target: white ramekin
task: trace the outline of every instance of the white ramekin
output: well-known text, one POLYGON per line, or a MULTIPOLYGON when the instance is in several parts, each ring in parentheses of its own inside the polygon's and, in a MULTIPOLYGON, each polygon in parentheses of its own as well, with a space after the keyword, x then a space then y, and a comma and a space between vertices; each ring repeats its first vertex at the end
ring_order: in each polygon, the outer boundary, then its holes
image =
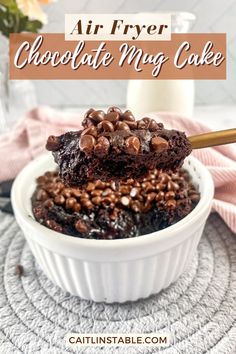
POLYGON ((55 165, 50 155, 43 155, 26 166, 17 177, 12 188, 12 202, 16 219, 24 234, 33 253, 41 268, 52 281, 66 291, 85 299, 89 299, 99 302, 122 302, 144 298, 167 287, 180 276, 191 259, 201 237, 206 220, 210 212, 214 190, 212 178, 205 166, 192 156, 186 159, 184 166, 190 173, 195 184, 199 186, 201 197, 200 201, 194 210, 182 220, 166 229, 138 237, 125 239, 111 240, 94 240, 78 238, 64 235, 51 230, 41 225, 33 219, 31 207, 31 196, 36 185, 35 179, 46 171, 54 169, 55 165))

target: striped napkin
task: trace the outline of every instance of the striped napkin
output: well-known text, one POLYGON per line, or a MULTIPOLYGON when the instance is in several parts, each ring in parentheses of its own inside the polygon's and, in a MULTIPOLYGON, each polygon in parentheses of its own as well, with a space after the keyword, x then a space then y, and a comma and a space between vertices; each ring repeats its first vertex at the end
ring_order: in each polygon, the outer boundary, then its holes
MULTIPOLYGON (((236 144, 231 144, 229 145, 219 146, 210 148, 206 148, 192 151, 192 154, 202 162, 208 169, 213 177, 215 188, 215 192, 213 204, 213 210, 219 213, 231 230, 236 233, 236 144)), ((166 113, 153 113, 147 115, 160 121, 164 124, 166 128, 171 128, 183 131, 185 131, 187 136, 195 135, 205 133, 213 130, 201 123, 195 120, 191 120, 184 117, 166 113)))
MULTIPOLYGON (((45 151, 45 143, 48 136, 52 134, 58 135, 68 130, 76 130, 80 128, 81 116, 75 113, 66 113, 57 111, 47 107, 40 107, 31 111, 8 133, 0 136, 0 162, 1 166, 0 173, 0 182, 14 178, 21 169, 31 160, 45 151)), ((215 186, 215 193, 213 205, 213 210, 219 213, 231 230, 236 233, 236 144, 232 144, 218 147, 194 150, 193 155, 206 165, 212 175, 215 186)), ((188 119, 184 117, 168 113, 152 113, 145 115, 164 123, 167 128, 173 128, 178 130, 185 131, 188 136, 209 132, 211 129, 197 121, 188 119)))

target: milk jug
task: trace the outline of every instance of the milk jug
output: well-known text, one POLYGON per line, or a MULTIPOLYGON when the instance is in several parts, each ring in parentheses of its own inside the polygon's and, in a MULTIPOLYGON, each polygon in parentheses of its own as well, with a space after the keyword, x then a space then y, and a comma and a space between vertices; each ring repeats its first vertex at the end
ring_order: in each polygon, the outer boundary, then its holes
MULTIPOLYGON (((146 113, 156 111, 163 111, 174 112, 186 116, 191 117, 193 113, 194 101, 194 80, 164 80, 154 79, 152 80, 128 80, 127 97, 127 108, 131 110, 137 117, 141 117, 146 113)), ((172 28, 172 33, 187 33, 195 19, 195 15, 190 13, 182 12, 171 12, 172 28)))

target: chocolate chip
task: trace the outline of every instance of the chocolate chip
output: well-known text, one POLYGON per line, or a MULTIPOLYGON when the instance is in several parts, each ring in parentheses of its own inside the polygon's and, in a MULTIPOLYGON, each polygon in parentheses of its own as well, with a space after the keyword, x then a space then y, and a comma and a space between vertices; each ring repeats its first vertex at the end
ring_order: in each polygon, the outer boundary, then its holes
POLYGON ((134 187, 133 187, 130 192, 130 196, 133 198, 137 196, 138 192, 138 189, 134 187))
POLYGON ((75 227, 78 232, 83 233, 84 233, 88 232, 88 228, 86 224, 81 220, 79 220, 75 223, 75 227))
POLYGON ((103 197, 102 200, 102 204, 105 205, 110 205, 113 201, 111 197, 109 196, 105 196, 107 197, 103 197))
POLYGON ((182 175, 184 179, 188 182, 190 181, 190 176, 187 171, 184 171, 182 175))
POLYGON ((188 195, 187 191, 183 190, 185 191, 182 191, 178 192, 178 198, 181 199, 185 199, 188 195))
POLYGON ((45 173, 45 177, 51 180, 56 174, 55 175, 55 171, 48 171, 45 173))
POLYGON ((33 207, 33 211, 34 215, 37 220, 41 220, 44 216, 44 210, 42 206, 36 206, 38 207, 33 207))
POLYGON ((190 189, 188 191, 188 195, 192 196, 190 195, 195 194, 196 194, 196 190, 195 190, 194 186, 189 185, 190 189))
POLYGON ((94 190, 95 188, 95 184, 91 182, 89 182, 86 187, 86 191, 90 192, 94 190))
POLYGON ((47 179, 46 176, 39 176, 36 180, 37 184, 40 186, 45 184, 47 179))
POLYGON ((20 277, 24 275, 24 270, 23 266, 19 264, 19 265, 16 266, 15 270, 15 274, 19 276, 20 277))
POLYGON ((48 198, 48 194, 45 190, 41 189, 39 189, 36 196, 36 200, 40 201, 44 201, 48 198))
POLYGON ((124 123, 126 122, 120 122, 119 120, 116 124, 116 128, 117 130, 121 130, 130 131, 130 129, 128 125, 129 124, 124 123))
POLYGON ((103 189, 102 190, 106 188, 106 183, 99 180, 98 179, 95 183, 95 187, 99 189, 103 189))
POLYGON ((72 191, 70 188, 64 188, 64 190, 62 192, 63 195, 67 198, 71 197, 72 191))
POLYGON ((107 113, 114 112, 116 112, 120 114, 122 113, 121 109, 117 107, 113 106, 109 108, 108 107, 107 113))
POLYGON ((142 187, 146 193, 149 192, 153 191, 155 190, 155 186, 154 186, 149 182, 148 181, 143 183, 142 182, 142 187))
POLYGON ((48 208, 52 208, 54 205, 53 199, 46 199, 48 200, 44 201, 43 205, 48 208))
POLYGON ((177 205, 181 207, 184 207, 184 209, 187 202, 187 198, 182 198, 184 199, 180 199, 176 201, 177 205))
POLYGON ((121 197, 120 201, 123 206, 128 206, 130 203, 130 198, 126 196, 122 196, 124 197, 121 197))
POLYGON ((170 177, 167 173, 161 173, 160 176, 160 183, 167 184, 171 178, 170 177))
POLYGON ((102 192, 102 196, 106 196, 112 192, 112 189, 111 188, 107 188, 102 192))
POLYGON ((103 157, 107 155, 110 147, 110 145, 109 141, 106 137, 102 136, 98 138, 97 143, 94 148, 94 154, 99 157, 103 157))
POLYGON ((111 182, 111 187, 113 191, 116 191, 117 190, 117 186, 115 182, 111 182))
POLYGON ((55 197, 60 193, 60 189, 58 188, 56 188, 56 185, 55 188, 51 191, 50 195, 51 193, 51 196, 55 197))
POLYGON ((167 141, 161 137, 157 136, 159 137, 153 137, 151 140, 151 146, 154 151, 157 152, 161 153, 162 152, 166 151, 168 149, 168 145, 169 145, 167 141))
POLYGON ((113 111, 115 112, 111 112, 107 114, 106 113, 105 119, 112 123, 114 123, 118 121, 119 119, 119 112, 113 111))
POLYGON ((174 191, 168 191, 165 195, 165 200, 167 200, 174 199, 176 195, 174 191))
POLYGON ((110 198, 111 202, 116 202, 117 200, 117 198, 115 194, 113 193, 112 193, 107 196, 110 198))
POLYGON ((127 124, 131 130, 137 129, 137 122, 135 121, 124 121, 126 120, 122 121, 127 124))
POLYGON ((125 194, 125 195, 130 193, 130 187, 129 186, 121 185, 119 189, 119 190, 121 194, 125 194))
POLYGON ((134 136, 130 136, 132 137, 128 137, 125 141, 125 149, 126 153, 133 155, 137 155, 139 151, 140 147, 140 143, 139 138, 138 138, 134 136))
POLYGON ((64 188, 64 184, 61 182, 57 182, 55 185, 56 189, 58 189, 60 191, 64 188))
POLYGON ((57 137, 52 135, 48 137, 46 145, 46 149, 49 151, 55 151, 59 150, 60 146, 60 139, 57 137))
POLYGON ((159 127, 157 123, 154 119, 152 119, 149 125, 149 127, 148 127, 151 132, 153 132, 159 129, 159 127))
POLYGON ((156 201, 160 201, 164 199, 165 195, 166 194, 162 191, 160 191, 157 195, 155 199, 156 201))
POLYGON ((146 127, 148 128, 151 122, 151 118, 147 117, 143 117, 142 120, 143 121, 146 123, 146 127))
POLYGON ((91 192, 91 196, 96 197, 96 196, 100 196, 102 193, 102 191, 97 189, 95 189, 95 190, 91 192))
POLYGON ((81 198, 84 198, 89 199, 90 196, 89 195, 87 192, 83 191, 81 194, 81 198))
POLYGON ((93 208, 93 204, 92 203, 89 199, 85 198, 81 198, 80 202, 84 208, 88 209, 92 209, 93 208))
POLYGON ((79 146, 82 152, 89 153, 93 151, 94 147, 94 146, 96 142, 95 138, 91 135, 84 135, 80 137, 79 146))
POLYGON ((135 119, 131 111, 130 110, 126 110, 122 115, 123 116, 121 116, 123 120, 130 121, 134 121, 135 119))
POLYGON ((75 198, 71 197, 67 199, 66 200, 66 208, 68 209, 72 209, 75 204, 76 204, 77 200, 75 198))
POLYGON ((129 185, 133 185, 134 181, 135 180, 131 178, 127 180, 125 184, 129 185))
POLYGON ((163 183, 159 183, 158 187, 160 191, 162 191, 166 189, 166 184, 163 183))
POLYGON ((134 212, 139 213, 141 210, 141 203, 139 201, 135 200, 136 201, 132 201, 131 204, 131 208, 134 212))
POLYGON ((143 120, 139 120, 137 123, 137 128, 140 129, 146 129, 147 127, 147 125, 145 121, 143 120))
POLYGON ((96 205, 100 205, 102 201, 102 198, 100 196, 96 196, 92 198, 92 203, 96 205))
POLYGON ((164 128, 164 127, 163 123, 157 123, 158 125, 158 127, 160 130, 164 128))
POLYGON ((94 125, 94 123, 91 119, 87 118, 85 119, 83 119, 82 124, 82 125, 84 128, 93 127, 94 125))
POLYGON ((112 123, 111 122, 107 120, 104 120, 98 124, 97 128, 107 132, 112 132, 114 131, 114 127, 112 123))
POLYGON ((147 213, 151 208, 151 203, 148 201, 147 200, 142 209, 143 214, 144 213, 147 213))
POLYGON ((193 183, 190 183, 189 186, 190 193, 194 191, 195 193, 195 187, 193 183))
POLYGON ((168 208, 174 209, 175 208, 177 203, 176 204, 176 200, 172 199, 168 199, 170 200, 167 200, 166 205, 168 208))
POLYGON ((195 194, 191 194, 190 196, 190 200, 195 203, 199 201, 200 199, 200 195, 195 192, 195 194))
POLYGON ((97 137, 98 133, 96 128, 95 126, 91 126, 87 128, 82 131, 81 136, 85 135, 88 134, 86 135, 91 135, 95 137, 97 137))
POLYGON ((73 208, 72 208, 74 212, 80 212, 81 208, 81 205, 79 203, 75 203, 73 206, 73 208))
POLYGON ((147 200, 148 202, 152 202, 156 197, 156 193, 152 192, 152 193, 147 194, 147 200))
POLYGON ((96 121, 97 123, 102 121, 103 120, 105 116, 105 112, 101 110, 97 110, 92 112, 91 112, 88 117, 88 118, 92 119, 95 123, 96 121))
POLYGON ((51 219, 47 220, 46 221, 46 225, 51 229, 57 232, 62 232, 62 228, 55 220, 51 219))
POLYGON ((59 205, 63 205, 65 201, 65 199, 63 195, 58 195, 54 198, 54 202, 59 205))
POLYGON ((78 189, 74 188, 72 189, 71 190, 70 196, 71 195, 72 195, 76 197, 77 198, 79 198, 81 195, 81 191, 78 189))
POLYGON ((153 179, 155 183, 155 178, 156 178, 151 172, 150 170, 150 173, 147 175, 146 180, 150 182, 151 182, 152 178, 153 179))
POLYGON ((42 187, 49 193, 51 193, 53 191, 54 187, 54 183, 53 183, 49 182, 51 183, 46 183, 45 186, 42 187))
POLYGON ((89 117, 91 113, 95 111, 93 108, 91 108, 85 112, 84 117, 85 119, 89 117))
POLYGON ((167 185, 168 192, 169 191, 177 191, 179 189, 179 185, 176 183, 170 180, 167 185))

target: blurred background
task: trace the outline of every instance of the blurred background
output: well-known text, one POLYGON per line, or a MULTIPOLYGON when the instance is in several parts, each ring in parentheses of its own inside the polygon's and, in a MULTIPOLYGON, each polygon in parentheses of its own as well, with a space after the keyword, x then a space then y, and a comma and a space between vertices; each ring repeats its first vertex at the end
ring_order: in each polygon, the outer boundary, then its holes
MULTIPOLYGON (((181 11, 193 13, 196 17, 189 27, 189 31, 194 32, 227 32, 227 80, 195 81, 195 91, 189 83, 180 89, 175 86, 175 93, 179 91, 179 96, 176 96, 176 102, 181 98, 181 107, 185 103, 190 106, 179 112, 189 116, 196 115, 196 109, 192 112, 193 103, 198 109, 197 113, 207 111, 214 115, 217 110, 211 111, 211 107, 216 105, 221 107, 221 113, 224 113, 224 105, 228 107, 225 119, 227 120, 227 115, 231 116, 235 111, 233 106, 236 102, 236 52, 235 47, 236 33, 235 29, 236 7, 236 0, 230 0, 226 1, 218 0, 209 0, 205 1, 201 0, 180 0, 176 1, 170 0, 147 0, 143 1, 127 0, 118 0, 114 1, 106 0, 101 1, 93 0, 68 0, 66 1, 58 0, 43 7, 43 11, 47 14, 47 22, 40 31, 45 32, 64 32, 64 13, 113 13, 177 11, 181 11)), ((44 80, 33 82, 37 104, 54 106, 58 108, 81 108, 89 106, 102 107, 112 105, 123 106, 127 106, 127 81, 111 80, 89 81, 72 80, 68 81, 44 80)), ((166 83, 164 90, 166 97, 175 97, 170 84, 166 83)), ((161 106, 156 107, 156 110, 164 110, 179 111, 177 108, 167 105, 166 109, 161 106)), ((33 100, 33 94, 31 95, 29 87, 24 89, 22 86, 21 91, 26 92, 26 96, 33 100)), ((1 36, 0 41, 0 53, 3 54, 5 50, 5 44, 1 36)), ((131 102, 134 98, 133 93, 128 103, 128 107, 135 105, 135 100, 131 102)), ((136 96, 136 101, 140 101, 142 95, 140 90, 136 96)), ((158 101, 158 90, 156 90, 155 96, 158 101)), ((148 87, 145 91, 148 98, 149 96, 148 87)), ((132 90, 136 90, 135 83, 133 86, 132 90)), ((149 110, 153 110, 151 105, 149 110)))

